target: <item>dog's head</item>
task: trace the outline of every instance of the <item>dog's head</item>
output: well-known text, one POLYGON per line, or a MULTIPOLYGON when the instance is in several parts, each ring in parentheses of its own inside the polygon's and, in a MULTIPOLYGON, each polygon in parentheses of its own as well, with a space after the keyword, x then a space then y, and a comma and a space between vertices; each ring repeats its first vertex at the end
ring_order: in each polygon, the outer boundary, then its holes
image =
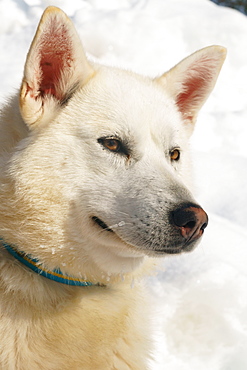
POLYGON ((196 52, 160 77, 155 79, 147 78, 126 71, 92 64, 87 60, 76 32, 71 22, 61 10, 50 6, 44 13, 27 58, 20 96, 20 109, 23 120, 29 131, 26 138, 20 142, 12 163, 12 171, 18 191, 22 193, 19 203, 24 204, 29 213, 25 220, 30 223, 22 229, 26 239, 25 229, 37 228, 36 236, 41 234, 46 246, 40 253, 36 242, 35 254, 43 261, 77 273, 82 267, 83 273, 92 262, 101 270, 113 273, 130 271, 140 264, 145 255, 155 256, 191 251, 200 238, 207 223, 207 215, 195 202, 190 192, 190 161, 188 151, 188 141, 193 129, 197 114, 213 88, 225 56, 225 49, 218 46, 209 47, 196 52))

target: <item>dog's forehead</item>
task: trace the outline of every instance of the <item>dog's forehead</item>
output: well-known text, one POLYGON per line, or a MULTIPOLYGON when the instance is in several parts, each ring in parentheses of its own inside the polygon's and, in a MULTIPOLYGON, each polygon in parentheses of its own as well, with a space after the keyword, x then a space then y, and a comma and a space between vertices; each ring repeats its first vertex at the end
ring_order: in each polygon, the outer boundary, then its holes
POLYGON ((140 76, 131 72, 110 68, 101 68, 86 88, 86 99, 82 97, 83 104, 92 105, 88 111, 94 111, 94 119, 96 119, 98 127, 105 126, 104 118, 106 118, 109 125, 113 128, 123 127, 130 131, 134 130, 138 134, 151 130, 157 133, 178 128, 181 124, 181 117, 173 100, 166 91, 165 88, 161 87, 156 81, 150 78, 140 76))

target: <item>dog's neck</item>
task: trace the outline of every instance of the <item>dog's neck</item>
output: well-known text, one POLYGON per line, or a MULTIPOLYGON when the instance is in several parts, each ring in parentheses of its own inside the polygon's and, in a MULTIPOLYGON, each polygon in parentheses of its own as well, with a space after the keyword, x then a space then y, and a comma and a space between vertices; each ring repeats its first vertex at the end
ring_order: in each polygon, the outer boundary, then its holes
POLYGON ((1 237, 0 240, 4 248, 14 257, 20 262, 33 271, 38 274, 51 280, 68 285, 73 286, 85 286, 83 287, 98 285, 100 284, 95 284, 87 281, 63 274, 61 270, 57 268, 53 270, 50 270, 44 267, 39 261, 39 260, 19 250, 14 246, 7 245, 1 237))

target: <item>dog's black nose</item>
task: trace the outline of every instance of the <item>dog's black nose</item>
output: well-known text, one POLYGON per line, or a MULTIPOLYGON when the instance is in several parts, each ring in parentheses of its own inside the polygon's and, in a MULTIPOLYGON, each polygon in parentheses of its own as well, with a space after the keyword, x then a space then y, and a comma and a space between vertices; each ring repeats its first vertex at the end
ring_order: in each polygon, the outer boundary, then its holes
POLYGON ((207 226, 208 222, 208 217, 205 211, 199 206, 195 204, 191 203, 187 204, 181 206, 172 212, 172 221, 180 230, 181 235, 189 242, 194 241, 203 235, 204 230, 207 226))

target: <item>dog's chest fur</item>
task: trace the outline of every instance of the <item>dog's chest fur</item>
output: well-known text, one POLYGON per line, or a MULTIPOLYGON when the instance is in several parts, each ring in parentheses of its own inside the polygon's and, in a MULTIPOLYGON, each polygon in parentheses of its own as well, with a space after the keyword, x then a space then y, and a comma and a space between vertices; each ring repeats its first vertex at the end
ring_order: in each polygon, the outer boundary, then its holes
MULTIPOLYGON (((120 283, 113 287, 75 288, 58 291, 56 282, 48 287, 45 281, 43 286, 37 283, 38 279, 30 275, 29 283, 19 280, 19 290, 0 291, 3 298, 0 303, 1 318, 0 323, 1 340, 0 363, 0 369, 16 369, 21 370, 32 369, 67 370, 126 369, 140 370, 147 368, 147 359, 151 357, 152 347, 150 337, 149 324, 147 320, 148 311, 142 288, 138 282, 132 287, 128 284, 120 283), (29 291, 25 294, 25 289, 32 287, 29 291), (28 296, 33 293, 33 297, 28 296)), ((7 264, 1 268, 1 277, 6 273, 1 286, 5 285, 8 274, 8 268, 7 264)))

